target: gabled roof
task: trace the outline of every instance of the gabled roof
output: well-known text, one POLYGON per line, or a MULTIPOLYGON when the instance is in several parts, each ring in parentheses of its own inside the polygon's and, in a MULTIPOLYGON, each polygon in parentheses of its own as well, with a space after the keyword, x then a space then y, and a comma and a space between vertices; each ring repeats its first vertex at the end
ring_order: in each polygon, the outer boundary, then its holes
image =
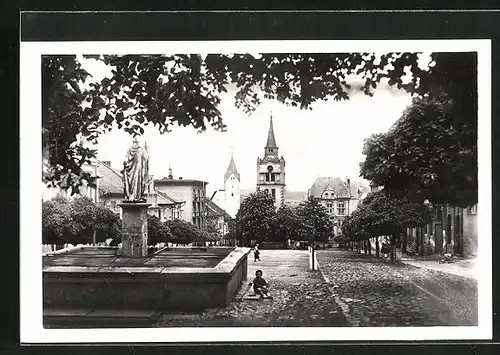
POLYGON ((355 180, 350 180, 350 192, 346 182, 339 177, 318 177, 309 190, 309 196, 320 197, 329 187, 336 193, 338 197, 342 198, 346 198, 350 197, 354 198, 358 198, 358 191, 362 190, 362 192, 366 194, 369 190, 368 185, 361 181, 355 180))
POLYGON ((97 170, 97 174, 99 178, 97 183, 99 190, 102 194, 123 194, 124 192, 123 178, 122 177, 121 172, 112 168, 108 165, 101 162, 98 166, 97 170))
POLYGON ((272 115, 270 119, 270 123, 267 141, 266 148, 277 148, 275 137, 274 133, 272 115))
POLYGON ((207 207, 208 217, 214 217, 223 216, 225 220, 229 220, 233 218, 224 210, 220 207, 214 202, 208 198, 205 198, 205 203, 207 207))
POLYGON ((346 198, 350 197, 349 189, 346 184, 341 178, 337 177, 318 177, 309 190, 309 195, 315 197, 320 197, 329 187, 333 190, 338 197, 342 198, 346 198))
POLYGON ((237 170, 234 160, 233 156, 231 156, 231 159, 228 167, 226 172, 224 176, 224 181, 227 181, 230 176, 234 174, 238 180, 239 182, 240 180, 240 175, 237 170))
POLYGON ((179 204, 184 202, 169 196, 165 193, 155 188, 154 191, 156 193, 157 197, 157 204, 179 204))

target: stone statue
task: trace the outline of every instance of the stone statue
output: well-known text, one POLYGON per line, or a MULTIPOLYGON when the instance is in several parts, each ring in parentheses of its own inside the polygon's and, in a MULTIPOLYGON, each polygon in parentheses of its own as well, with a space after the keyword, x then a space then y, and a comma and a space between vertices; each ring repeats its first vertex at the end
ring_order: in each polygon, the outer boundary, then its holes
POLYGON ((128 149, 124 162, 123 171, 123 176, 125 200, 127 202, 146 202, 146 192, 149 181, 149 149, 146 142, 144 148, 140 146, 137 138, 134 138, 132 147, 128 149))

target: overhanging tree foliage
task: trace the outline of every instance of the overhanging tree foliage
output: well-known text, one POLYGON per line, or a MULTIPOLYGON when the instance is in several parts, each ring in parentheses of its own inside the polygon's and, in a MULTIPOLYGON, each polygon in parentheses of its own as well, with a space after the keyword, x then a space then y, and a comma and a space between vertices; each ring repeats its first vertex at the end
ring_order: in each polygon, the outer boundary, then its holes
POLYGON ((366 140, 363 152, 367 157, 361 165, 361 175, 375 184, 384 186, 386 191, 394 196, 405 196, 414 201, 421 202, 428 200, 435 204, 449 204, 462 207, 470 206, 477 202, 478 187, 477 182, 477 144, 463 139, 466 134, 460 127, 456 127, 450 114, 450 104, 428 99, 415 99, 412 104, 387 134, 375 135, 366 140))
POLYGON ((412 104, 395 124, 390 131, 385 134, 372 136, 366 140, 364 150, 367 159, 361 164, 361 175, 365 178, 385 187, 386 191, 395 196, 405 196, 414 201, 421 202, 427 200, 436 204, 449 204, 461 207, 470 206, 477 203, 478 193, 477 170, 477 55, 473 53, 440 53, 432 55, 435 63, 429 72, 419 77, 419 86, 413 91, 417 95, 412 104))
POLYGON ((220 96, 231 85, 236 85, 235 105, 250 114, 257 107, 263 98, 274 99, 284 104, 307 109, 317 100, 346 100, 353 90, 361 90, 369 96, 382 80, 387 80, 389 84, 420 95, 445 91, 453 101, 452 119, 468 132, 466 140, 475 134, 476 109, 475 53, 458 54, 434 53, 432 58, 436 65, 430 70, 422 69, 418 63, 418 53, 389 53, 379 56, 372 53, 323 53, 319 54, 265 54, 257 56, 246 54, 200 56, 196 54, 176 55, 155 55, 93 56, 113 68, 112 76, 83 90, 80 85, 88 76, 74 56, 46 56, 42 57, 43 105, 43 129, 45 153, 49 167, 44 180, 64 188, 72 186, 75 193, 84 180, 93 183, 91 177, 80 169, 82 164, 95 156, 94 152, 79 145, 77 139, 79 134, 90 141, 95 141, 102 133, 112 129, 116 125, 132 134, 142 134, 144 125, 151 124, 165 133, 172 124, 191 126, 202 131, 209 126, 222 131, 225 127, 219 110, 220 96), (351 87, 348 78, 356 74, 363 80, 357 88, 351 87), (413 76, 409 82, 404 79, 408 70, 413 76))
POLYGON ((276 212, 272 196, 267 191, 258 191, 245 198, 241 204, 236 216, 236 232, 242 242, 243 245, 249 245, 250 241, 254 239, 257 243, 261 243, 269 238, 275 230, 275 220, 276 212))

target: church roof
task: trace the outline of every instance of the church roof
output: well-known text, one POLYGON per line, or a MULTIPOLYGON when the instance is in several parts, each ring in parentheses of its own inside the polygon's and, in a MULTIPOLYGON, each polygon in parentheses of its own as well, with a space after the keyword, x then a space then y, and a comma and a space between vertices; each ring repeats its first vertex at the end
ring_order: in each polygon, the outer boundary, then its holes
POLYGON ((270 119, 270 123, 267 141, 266 148, 277 148, 275 137, 274 133, 272 115, 270 119))
POLYGON ((239 181, 240 181, 240 175, 237 170, 234 160, 233 156, 231 156, 231 159, 228 167, 224 177, 224 181, 228 180, 229 177, 234 174, 239 181))

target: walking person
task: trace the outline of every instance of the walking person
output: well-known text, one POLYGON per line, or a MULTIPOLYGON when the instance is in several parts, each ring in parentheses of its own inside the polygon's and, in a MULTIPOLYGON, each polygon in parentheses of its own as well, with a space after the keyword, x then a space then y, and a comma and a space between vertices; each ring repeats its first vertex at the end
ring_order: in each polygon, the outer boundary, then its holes
POLYGON ((260 261, 260 252, 258 248, 258 244, 256 244, 254 248, 254 262, 259 261, 260 261))

